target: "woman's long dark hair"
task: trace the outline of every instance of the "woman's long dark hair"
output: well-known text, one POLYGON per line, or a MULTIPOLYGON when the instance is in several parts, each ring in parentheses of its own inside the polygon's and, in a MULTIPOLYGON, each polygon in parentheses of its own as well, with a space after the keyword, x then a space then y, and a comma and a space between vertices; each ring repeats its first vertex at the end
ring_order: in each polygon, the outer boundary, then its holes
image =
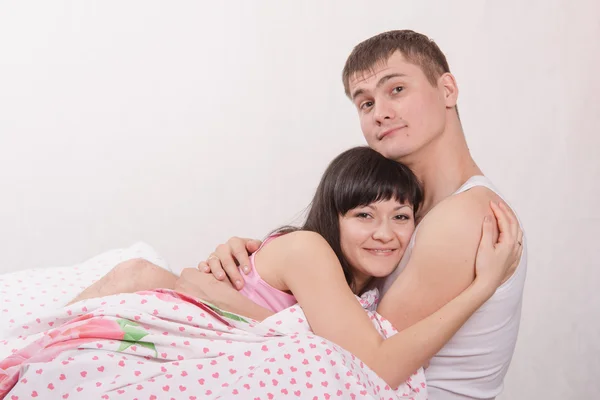
POLYGON ((320 234, 328 243, 334 251, 340 261, 344 274, 349 286, 355 291, 354 279, 351 266, 342 252, 340 238, 339 215, 344 216, 349 210, 376 202, 394 199, 400 202, 411 204, 415 215, 423 199, 423 192, 418 180, 411 170, 403 164, 386 158, 377 152, 368 147, 355 147, 344 152, 338 156, 331 162, 323 175, 309 208, 305 223, 300 227, 285 227, 278 229, 275 233, 286 233, 297 230, 313 231, 320 234))

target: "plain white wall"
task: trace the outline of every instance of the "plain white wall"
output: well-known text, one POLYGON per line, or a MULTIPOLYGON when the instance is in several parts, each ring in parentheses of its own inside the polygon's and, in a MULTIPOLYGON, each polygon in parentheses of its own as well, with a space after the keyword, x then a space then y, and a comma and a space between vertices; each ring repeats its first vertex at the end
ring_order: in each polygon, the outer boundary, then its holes
POLYGON ((595 156, 600 146, 599 66, 600 6, 596 1, 517 1, 407 2, 289 1, 167 2, 145 1, 0 2, 0 273, 24 268, 74 264, 106 250, 144 240, 153 246, 177 269, 198 263, 220 242, 234 234, 259 238, 277 226, 293 221, 308 203, 325 165, 344 148, 363 143, 354 109, 344 96, 340 78, 343 61, 357 42, 385 30, 411 28, 430 35, 442 47, 459 82, 461 115, 474 157, 515 206, 526 226, 530 246, 529 271, 520 337, 502 399, 576 399, 600 397, 600 297, 597 292, 600 225, 600 213, 594 203, 600 192, 600 163, 595 156))

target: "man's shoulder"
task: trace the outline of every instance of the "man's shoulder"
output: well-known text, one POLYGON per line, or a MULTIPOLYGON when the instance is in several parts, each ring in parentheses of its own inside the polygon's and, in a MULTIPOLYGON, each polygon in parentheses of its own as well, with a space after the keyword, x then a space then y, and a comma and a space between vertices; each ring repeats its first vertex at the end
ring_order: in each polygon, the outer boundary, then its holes
POLYGON ((420 305, 415 318, 395 319, 395 323, 404 328, 409 322, 413 323, 437 310, 469 286, 475 277, 475 260, 482 233, 484 217, 493 214, 488 202, 496 197, 493 192, 484 188, 476 187, 467 191, 453 195, 445 199, 430 210, 420 223, 415 234, 414 243, 405 265, 400 271, 392 276, 393 281, 385 286, 386 293, 381 303, 382 310, 388 313, 387 318, 394 315, 394 309, 399 305, 420 305))
MULTIPOLYGON (((474 279, 474 264, 482 233, 484 217, 489 216, 496 225, 496 220, 490 206, 490 201, 500 200, 495 192, 483 187, 475 187, 467 191, 450 196, 438 204, 423 218, 417 230, 413 249, 407 264, 407 270, 413 265, 417 265, 420 274, 433 274, 460 281, 457 287, 463 288, 474 279)), ((497 238, 497 230, 493 239, 497 238)))
POLYGON ((472 214, 486 212, 491 213, 489 205, 490 201, 496 201, 500 199, 500 196, 492 190, 483 186, 477 186, 460 193, 449 196, 434 207, 430 212, 430 214, 438 216, 443 216, 449 213, 454 213, 458 212, 467 214, 472 214))
POLYGON ((490 206, 490 201, 496 201, 500 200, 499 195, 486 187, 478 186, 457 194, 452 195, 443 200, 429 211, 429 213, 424 217, 419 226, 419 232, 426 232, 430 230, 441 231, 452 231, 455 235, 470 230, 470 227, 477 227, 477 233, 480 234, 484 216, 493 216, 490 206))

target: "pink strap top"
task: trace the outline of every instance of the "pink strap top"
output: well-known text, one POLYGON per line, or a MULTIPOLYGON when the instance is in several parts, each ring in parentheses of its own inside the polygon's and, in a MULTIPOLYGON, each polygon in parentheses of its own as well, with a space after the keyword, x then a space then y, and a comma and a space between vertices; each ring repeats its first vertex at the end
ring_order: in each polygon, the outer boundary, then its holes
POLYGON ((265 239, 257 251, 250 256, 250 273, 244 276, 245 284, 239 292, 257 304, 274 312, 280 311, 297 303, 297 301, 293 295, 274 288, 262 279, 255 268, 255 256, 267 243, 282 235, 276 234, 265 239))

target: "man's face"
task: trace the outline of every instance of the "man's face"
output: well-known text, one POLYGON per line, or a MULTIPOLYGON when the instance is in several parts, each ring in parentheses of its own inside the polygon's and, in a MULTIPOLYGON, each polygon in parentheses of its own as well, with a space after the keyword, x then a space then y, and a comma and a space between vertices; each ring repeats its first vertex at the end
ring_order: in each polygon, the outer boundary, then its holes
POLYGON ((407 62, 402 54, 397 51, 385 63, 374 66, 373 72, 358 73, 350 77, 349 84, 350 96, 358 111, 362 130, 369 146, 386 157, 399 161, 422 148, 440 135, 445 130, 447 101, 443 84, 432 86, 419 66, 407 62))

